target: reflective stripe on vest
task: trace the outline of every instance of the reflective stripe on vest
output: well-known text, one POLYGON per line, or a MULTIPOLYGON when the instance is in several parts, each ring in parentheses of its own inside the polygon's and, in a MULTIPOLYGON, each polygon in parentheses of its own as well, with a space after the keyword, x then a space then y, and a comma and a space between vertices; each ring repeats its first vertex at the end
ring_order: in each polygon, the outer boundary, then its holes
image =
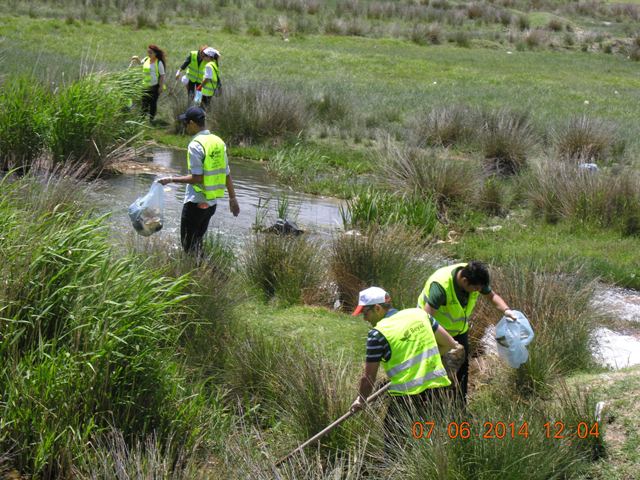
MULTIPOLYGON (((203 134, 195 137, 194 141, 198 142, 203 148, 205 153, 203 164, 203 185, 192 185, 195 191, 203 194, 207 201, 222 197, 226 187, 226 173, 225 150, 225 144, 220 138, 212 134, 203 134)), ((187 157, 187 165, 190 174, 191 168, 190 156, 188 152, 187 157)))
POLYGON ((468 320, 472 313, 478 298, 480 292, 471 292, 466 307, 462 307, 455 292, 453 272, 460 267, 465 267, 468 263, 461 263, 445 267, 439 269, 429 277, 421 294, 418 300, 418 308, 424 308, 426 303, 431 285, 435 282, 442 286, 446 294, 446 304, 438 308, 434 316, 440 325, 448 331, 453 336, 465 333, 469 328, 469 324, 468 320))
MULTIPOLYGON (((142 68, 143 72, 143 78, 142 80, 145 87, 151 87, 151 63, 149 57, 145 57, 143 60, 143 64, 142 68)), ((156 75, 156 79, 158 82, 160 77, 159 72, 158 59, 154 63, 156 75)))
POLYGON ((444 369, 433 332, 428 314, 422 310, 415 308, 403 310, 389 317, 382 319, 375 327, 386 339, 389 343, 392 357, 387 361, 381 361, 391 383, 389 390, 390 395, 412 395, 420 393, 427 389, 447 386, 451 384, 444 369))
POLYGON ((213 96, 215 92, 217 86, 219 75, 219 71, 218 66, 215 61, 209 61, 205 66, 205 70, 208 65, 212 66, 213 78, 203 84, 202 88, 202 92, 203 96, 213 96))
POLYGON ((204 74, 204 65, 201 61, 201 66, 198 65, 198 60, 197 56, 199 51, 190 51, 191 58, 190 62, 187 68, 187 77, 192 83, 196 83, 198 84, 202 83, 203 78, 204 74))

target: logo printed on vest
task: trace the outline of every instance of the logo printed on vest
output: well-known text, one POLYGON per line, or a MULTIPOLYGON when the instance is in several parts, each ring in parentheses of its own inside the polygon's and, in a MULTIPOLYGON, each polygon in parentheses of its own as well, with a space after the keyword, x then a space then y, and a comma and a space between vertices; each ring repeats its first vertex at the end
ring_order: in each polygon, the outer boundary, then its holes
POLYGON ((419 325, 415 326, 404 331, 403 336, 399 339, 402 341, 406 341, 410 340, 413 333, 425 327, 424 323, 419 325))

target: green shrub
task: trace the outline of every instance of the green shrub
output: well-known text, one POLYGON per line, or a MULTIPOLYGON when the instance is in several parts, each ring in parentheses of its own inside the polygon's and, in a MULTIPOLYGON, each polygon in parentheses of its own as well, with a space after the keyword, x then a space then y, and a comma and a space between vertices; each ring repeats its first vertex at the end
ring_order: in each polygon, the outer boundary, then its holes
POLYGON ((63 88, 54 98, 51 123, 50 146, 55 162, 65 162, 71 160, 85 162, 94 167, 103 167, 109 156, 119 146, 141 131, 141 126, 133 112, 129 110, 129 99, 141 97, 141 90, 136 72, 126 72, 120 75, 114 74, 107 75, 99 74, 88 76, 63 88))
POLYGON ((257 233, 250 239, 244 253, 244 263, 245 273, 249 282, 257 288, 267 300, 275 298, 279 302, 285 305, 299 304, 305 300, 305 296, 312 296, 322 283, 321 252, 317 244, 304 236, 297 237, 267 233, 265 234, 257 233))
POLYGON ((309 118, 303 101, 299 96, 274 85, 253 83, 242 85, 236 85, 225 87, 223 96, 214 98, 211 103, 210 122, 212 130, 218 132, 226 141, 244 142, 248 143, 298 134, 305 130, 308 124, 309 118))

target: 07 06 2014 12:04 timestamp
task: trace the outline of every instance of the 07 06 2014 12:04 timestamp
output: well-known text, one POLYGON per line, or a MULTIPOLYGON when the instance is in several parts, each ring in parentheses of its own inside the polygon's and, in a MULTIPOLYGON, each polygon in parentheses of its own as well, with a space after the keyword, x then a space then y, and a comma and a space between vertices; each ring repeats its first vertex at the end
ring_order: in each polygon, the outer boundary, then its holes
MULTIPOLYGON (((467 421, 460 422, 448 422, 446 429, 446 436, 450 439, 467 439, 471 438, 492 439, 501 439, 529 438, 531 432, 542 435, 548 439, 586 439, 592 437, 599 438, 599 422, 579 422, 575 424, 567 424, 562 421, 549 421, 541 425, 535 424, 530 431, 530 423, 526 421, 510 422, 496 421, 498 422, 484 421, 481 426, 467 421)), ((431 439, 437 424, 432 421, 415 421, 411 428, 411 437, 416 440, 431 439)))

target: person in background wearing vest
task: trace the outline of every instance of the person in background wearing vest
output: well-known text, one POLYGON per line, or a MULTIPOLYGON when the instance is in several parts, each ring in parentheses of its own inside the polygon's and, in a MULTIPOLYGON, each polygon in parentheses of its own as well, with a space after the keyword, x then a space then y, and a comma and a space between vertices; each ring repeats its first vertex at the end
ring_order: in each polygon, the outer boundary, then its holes
POLYGON ((219 71, 219 60, 220 54, 216 49, 209 47, 203 51, 206 61, 201 89, 202 89, 202 105, 206 108, 208 107, 212 97, 219 94, 221 86, 219 71))
POLYGON ((457 373, 457 380, 456 395, 461 402, 462 407, 466 407, 468 381, 469 359, 469 347, 468 338, 469 320, 480 293, 488 298, 499 311, 509 318, 516 320, 515 315, 500 296, 491 290, 489 273, 487 267, 479 261, 471 261, 467 263, 462 263, 440 268, 429 277, 416 305, 435 318, 455 340, 464 346, 464 361, 457 373))
POLYGON ((198 51, 191 51, 176 73, 176 79, 179 79, 182 74, 182 72, 186 70, 186 75, 188 82, 186 85, 188 96, 190 100, 194 97, 196 87, 200 87, 202 83, 204 75, 204 68, 209 59, 205 58, 204 51, 209 47, 206 45, 202 45, 198 51))
POLYGON ((202 242, 208 228, 209 222, 216 210, 217 199, 222 197, 226 187, 229 197, 230 212, 237 217, 240 211, 231 176, 225 145, 221 139, 205 128, 205 111, 198 107, 190 107, 186 112, 177 118, 185 124, 186 132, 195 136, 188 145, 187 160, 188 175, 162 178, 157 181, 163 185, 170 183, 182 183, 187 184, 181 218, 180 236, 182 246, 185 252, 194 253, 199 257, 202 252, 202 242))
POLYGON ((391 400, 384 422, 385 447, 388 451, 393 442, 401 442, 403 437, 409 438, 411 425, 403 430, 402 421, 403 417, 421 412, 432 399, 431 390, 452 385, 442 361, 444 357, 450 370, 449 375, 453 376, 464 359, 464 347, 456 342, 441 326, 422 309, 412 308, 399 311, 392 307, 389 294, 380 287, 371 287, 360 292, 358 304, 352 315, 363 315, 365 320, 373 327, 369 332, 366 344, 366 358, 363 374, 359 382, 358 395, 350 409, 355 412, 363 408, 374 387, 375 380, 381 363, 390 381, 389 391, 391 400))
POLYGON ((166 63, 166 53, 156 45, 150 44, 147 50, 148 56, 140 60, 138 56, 132 56, 130 66, 142 64, 143 74, 142 79, 145 90, 142 99, 141 105, 143 112, 149 115, 150 120, 154 119, 157 112, 157 105, 159 97, 165 86, 164 80, 166 63))

